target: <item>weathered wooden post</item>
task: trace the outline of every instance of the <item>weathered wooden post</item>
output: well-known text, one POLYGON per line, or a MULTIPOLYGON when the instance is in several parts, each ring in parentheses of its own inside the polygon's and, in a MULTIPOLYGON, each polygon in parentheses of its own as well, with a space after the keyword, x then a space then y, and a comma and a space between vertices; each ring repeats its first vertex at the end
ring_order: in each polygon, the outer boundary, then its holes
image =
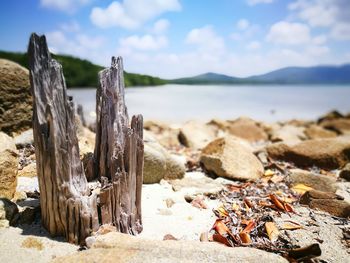
POLYGON ((85 242, 85 238, 98 229, 101 224, 114 224, 120 232, 136 234, 142 230, 141 219, 141 198, 143 159, 143 140, 142 135, 143 125, 141 116, 133 117, 130 129, 128 125, 128 117, 124 99, 123 69, 121 59, 113 59, 111 68, 103 70, 100 74, 100 86, 97 93, 97 130, 95 155, 96 175, 102 186, 99 195, 92 193, 89 188, 79 156, 79 150, 75 124, 74 107, 72 100, 67 94, 66 87, 61 65, 50 56, 45 37, 32 34, 28 49, 31 87, 33 98, 33 125, 37 170, 39 182, 42 223, 52 236, 64 235, 69 242, 80 244, 85 242))
POLYGON ((99 73, 99 79, 100 81, 96 96, 96 110, 97 114, 95 151, 94 155, 96 164, 95 170, 101 183, 100 204, 100 208, 102 224, 108 224, 113 223, 120 232, 134 234, 141 232, 142 228, 141 217, 141 193, 143 177, 143 121, 141 115, 133 116, 131 123, 131 128, 128 127, 129 121, 127 110, 125 105, 124 92, 123 65, 120 57, 115 59, 113 56, 111 67, 104 70, 99 73))

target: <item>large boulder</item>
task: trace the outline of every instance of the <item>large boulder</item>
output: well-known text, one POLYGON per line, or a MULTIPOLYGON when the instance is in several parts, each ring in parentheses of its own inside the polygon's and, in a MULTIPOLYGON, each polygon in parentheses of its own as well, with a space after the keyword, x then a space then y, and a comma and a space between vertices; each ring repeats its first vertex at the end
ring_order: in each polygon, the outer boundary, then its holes
POLYGON ((349 138, 341 137, 336 138, 307 140, 292 146, 281 143, 276 143, 268 146, 267 151, 269 156, 274 159, 292 162, 299 167, 309 167, 316 166, 325 169, 336 169, 345 165, 350 159, 350 142, 349 138))
POLYGON ((248 147, 238 139, 227 136, 228 137, 219 138, 208 144, 202 151, 200 161, 206 170, 219 176, 231 179, 244 180, 254 180, 259 178, 263 175, 264 169, 261 163, 248 147))
POLYGON ((191 121, 187 122, 180 128, 179 137, 180 142, 187 147, 189 147, 195 149, 201 149, 204 147, 211 141, 216 137, 217 132, 215 128, 209 125, 206 125, 202 123, 195 121, 191 121))
POLYGON ((3 59, 0 59, 0 130, 10 135, 29 129, 32 124, 32 97, 30 92, 29 71, 18 64, 11 61, 3 59))
POLYGON ((17 152, 15 144, 12 138, 0 131, 0 197, 4 197, 10 199, 13 197, 16 190, 17 180, 18 160, 17 156, 17 152))
POLYGON ((170 240, 165 241, 155 240, 148 240, 116 232, 111 232, 105 235, 98 236, 91 249, 55 259, 55 263, 63 262, 67 263, 72 262, 106 262, 104 263, 113 262, 117 263, 122 262, 144 263, 157 262, 170 263, 181 262, 185 263, 200 262, 204 263, 215 262, 245 262, 249 263, 256 262, 289 262, 279 255, 248 247, 239 247, 231 248, 215 243, 210 243, 178 240, 180 241, 170 240))
POLYGON ((337 133, 333 131, 329 130, 317 125, 311 125, 305 129, 305 135, 310 139, 316 139, 329 138, 333 138, 337 136, 337 133))
POLYGON ((262 126, 257 122, 249 118, 242 117, 235 120, 226 122, 228 123, 228 125, 226 131, 230 134, 241 138, 247 140, 251 142, 264 141, 268 140, 268 138, 267 134, 262 126))
POLYGON ((147 133, 145 133, 144 159, 143 182, 146 183, 158 183, 162 179, 175 179, 182 178, 185 173, 185 164, 183 160, 179 157, 171 154, 150 135, 147 133))

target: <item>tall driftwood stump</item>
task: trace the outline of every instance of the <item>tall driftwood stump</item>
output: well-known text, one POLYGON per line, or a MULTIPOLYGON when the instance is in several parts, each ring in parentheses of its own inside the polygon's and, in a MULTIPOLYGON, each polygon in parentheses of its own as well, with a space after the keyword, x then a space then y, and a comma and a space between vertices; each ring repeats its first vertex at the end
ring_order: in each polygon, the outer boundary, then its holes
POLYGON ((112 66, 99 73, 100 85, 97 91, 97 124, 96 145, 94 155, 94 170, 95 178, 102 184, 98 195, 90 190, 79 155, 78 139, 76 133, 74 105, 71 98, 67 94, 66 87, 61 65, 51 57, 46 42, 45 36, 31 35, 28 51, 30 70, 30 77, 33 99, 33 126, 37 171, 39 180, 42 223, 52 236, 65 236, 70 243, 83 244, 86 238, 102 224, 113 224, 121 232, 135 234, 142 231, 141 214, 141 195, 143 171, 143 123, 141 115, 132 118, 130 127, 124 96, 123 66, 121 58, 112 58, 112 66))

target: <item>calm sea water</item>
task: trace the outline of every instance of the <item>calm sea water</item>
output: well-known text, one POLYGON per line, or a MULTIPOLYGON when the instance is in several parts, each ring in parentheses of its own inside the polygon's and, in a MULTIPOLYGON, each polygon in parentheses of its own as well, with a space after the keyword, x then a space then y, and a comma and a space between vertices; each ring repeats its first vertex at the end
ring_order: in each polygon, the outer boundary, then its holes
MULTIPOLYGON (((213 118, 232 119, 241 116, 248 116, 255 119, 268 122, 285 120, 294 118, 303 119, 314 119, 331 110, 335 109, 345 113, 350 111, 350 86, 337 86, 315 85, 308 86, 294 85, 251 86, 243 85, 228 86, 224 85, 166 85, 154 87, 135 87, 126 89, 126 99, 129 115, 141 113, 145 119, 154 119, 172 122, 181 122, 192 119, 205 120, 209 120, 213 118)), ((73 96, 75 102, 83 105, 85 114, 88 121, 95 121, 95 89, 87 89, 71 89, 67 92, 73 96)))

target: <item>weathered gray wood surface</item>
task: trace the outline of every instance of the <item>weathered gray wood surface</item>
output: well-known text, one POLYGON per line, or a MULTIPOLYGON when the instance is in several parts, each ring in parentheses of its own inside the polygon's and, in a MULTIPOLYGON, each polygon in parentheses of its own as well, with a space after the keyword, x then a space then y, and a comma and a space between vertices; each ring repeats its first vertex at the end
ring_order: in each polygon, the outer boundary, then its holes
POLYGON ((124 87, 122 62, 120 58, 112 60, 112 67, 100 72, 100 86, 97 93, 97 124, 96 147, 93 160, 88 161, 95 163, 94 169, 88 168, 94 171, 102 186, 99 196, 91 193, 84 173, 84 169, 79 156, 79 150, 75 124, 74 107, 72 100, 67 94, 66 87, 61 65, 51 58, 46 42, 45 35, 40 37, 33 34, 30 39, 28 51, 30 68, 30 76, 33 98, 33 121, 34 141, 36 152, 37 171, 39 180, 42 222, 52 236, 63 235, 71 243, 84 243, 85 239, 92 231, 96 231, 101 224, 114 224, 118 230, 127 233, 136 234, 142 230, 141 217, 141 198, 143 158, 142 116, 133 117, 130 129, 128 125, 128 117, 124 99, 124 87))
POLYGON ((143 124, 141 115, 135 116, 132 119, 130 128, 128 127, 129 121, 124 95, 123 65, 120 57, 116 59, 113 56, 111 67, 100 72, 99 77, 100 82, 96 97, 97 98, 96 109, 97 114, 95 154, 96 168, 97 175, 102 184, 100 198, 101 218, 103 224, 113 223, 119 231, 126 233, 134 234, 138 233, 142 230, 141 215, 141 196, 142 182, 143 154, 143 124))

